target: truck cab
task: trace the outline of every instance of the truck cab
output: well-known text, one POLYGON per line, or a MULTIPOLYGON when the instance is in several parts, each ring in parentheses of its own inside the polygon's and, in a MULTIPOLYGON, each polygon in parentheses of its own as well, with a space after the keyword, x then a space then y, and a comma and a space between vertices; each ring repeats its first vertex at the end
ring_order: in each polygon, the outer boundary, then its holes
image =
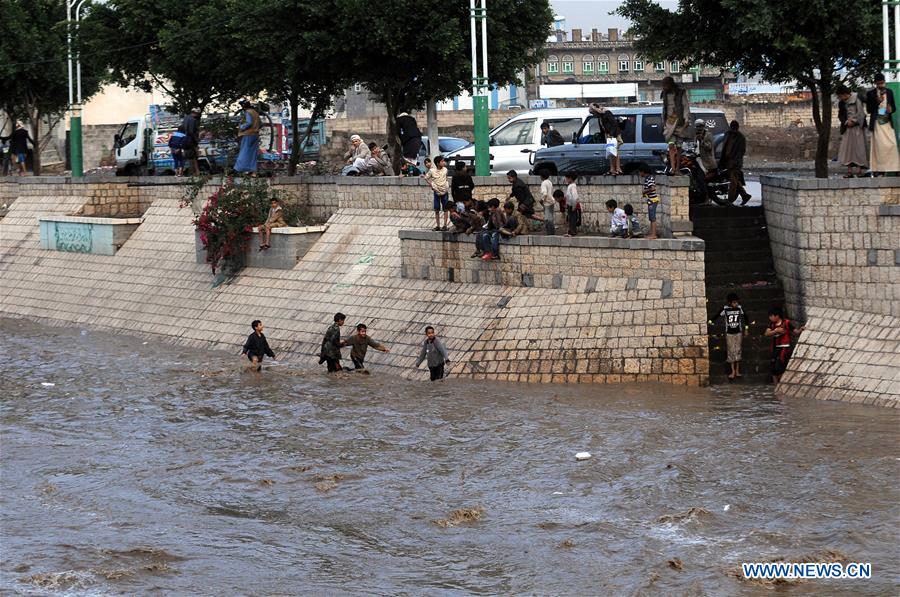
POLYGON ((114 136, 114 143, 117 175, 130 176, 135 176, 148 173, 153 170, 149 166, 149 157, 152 153, 152 140, 154 136, 154 131, 148 124, 146 117, 133 117, 126 122, 114 136))

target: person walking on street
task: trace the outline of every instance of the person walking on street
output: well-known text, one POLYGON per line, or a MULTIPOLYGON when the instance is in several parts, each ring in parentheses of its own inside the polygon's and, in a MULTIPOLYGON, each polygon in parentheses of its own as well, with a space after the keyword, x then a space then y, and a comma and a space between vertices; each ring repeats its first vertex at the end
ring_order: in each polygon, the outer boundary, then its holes
POLYGON ((190 113, 185 116, 182 122, 181 129, 184 133, 186 137, 182 147, 184 159, 190 165, 193 176, 199 176, 200 172, 198 162, 198 156, 200 124, 200 108, 193 108, 190 113))
POLYGON ((895 172, 900 171, 900 157, 892 120, 893 115, 896 110, 895 98, 892 90, 886 88, 885 76, 881 73, 875 77, 875 88, 868 92, 866 98, 866 108, 869 115, 869 128, 871 133, 870 168, 873 175, 881 175, 888 172, 895 172))
POLYGON ((743 159, 746 152, 746 140, 744 136, 739 130, 739 123, 734 119, 730 124, 729 130, 725 135, 722 150, 722 156, 719 163, 720 169, 728 169, 730 180, 728 195, 728 201, 733 204, 739 193, 741 197, 741 205, 745 204, 753 197, 744 189, 745 182, 742 170, 743 166, 743 159))
POLYGON ((26 129, 20 122, 16 122, 15 127, 9 137, 0 137, 0 142, 9 142, 9 153, 17 165, 20 177, 26 175, 27 144, 30 142, 34 148, 35 143, 26 129))
POLYGON ((239 128, 238 137, 240 145, 238 155, 234 167, 235 171, 251 176, 255 176, 257 172, 257 160, 259 148, 259 133, 261 126, 261 121, 258 113, 248 100, 241 100, 240 105, 243 110, 243 120, 239 128))
POLYGON ((863 170, 868 167, 868 155, 864 128, 865 120, 865 112, 863 103, 856 92, 852 92, 848 87, 842 85, 837 88, 837 95, 839 99, 838 110, 838 116, 840 123, 841 142, 837 160, 848 168, 845 178, 850 178, 854 177, 853 168, 857 169, 856 176, 863 176, 863 170))
POLYGON ((687 139, 690 120, 690 107, 686 91, 683 87, 676 84, 671 76, 667 76, 662 81, 662 116, 664 124, 664 134, 665 140, 668 145, 669 169, 667 173, 671 175, 678 175, 680 168, 680 146, 687 139))
POLYGON ((406 112, 402 112, 398 116, 396 121, 399 138, 402 150, 402 157, 409 163, 414 165, 417 161, 418 155, 422 145, 422 134, 417 125, 416 119, 406 112))

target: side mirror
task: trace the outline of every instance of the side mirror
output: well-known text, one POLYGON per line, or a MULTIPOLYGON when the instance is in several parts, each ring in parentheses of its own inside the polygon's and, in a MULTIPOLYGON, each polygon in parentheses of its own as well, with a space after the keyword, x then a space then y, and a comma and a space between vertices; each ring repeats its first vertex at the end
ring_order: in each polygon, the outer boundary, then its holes
POLYGON ((119 134, 115 134, 114 137, 114 148, 116 148, 120 147, 121 142, 121 138, 119 134))
POLYGON ((573 143, 577 143, 578 137, 578 133, 577 132, 573 132, 572 135, 572 141, 573 143))

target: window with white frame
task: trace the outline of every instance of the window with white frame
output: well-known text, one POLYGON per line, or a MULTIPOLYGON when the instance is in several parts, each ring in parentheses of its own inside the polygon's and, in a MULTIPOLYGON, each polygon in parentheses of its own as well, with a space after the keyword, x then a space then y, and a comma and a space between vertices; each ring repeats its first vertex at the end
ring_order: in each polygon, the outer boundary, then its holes
POLYGON ((644 60, 641 58, 636 58, 633 63, 633 68, 634 72, 643 72, 644 70, 644 60))
POLYGON ((594 73, 594 59, 592 55, 582 55, 582 73, 586 75, 590 75, 594 73))
POLYGON ((559 62, 557 56, 549 56, 547 63, 547 74, 555 74, 559 72, 559 62))
POLYGON ((630 62, 630 58, 626 55, 621 55, 618 57, 619 71, 621 73, 625 73, 629 72, 630 62))
POLYGON ((671 61, 670 64, 670 72, 673 73, 679 73, 681 69, 681 66, 679 61, 671 61))
POLYGON ((563 56, 562 63, 562 72, 565 74, 570 74, 574 73, 574 59, 571 55, 563 56))
POLYGON ((655 62, 654 66, 654 70, 657 72, 665 72, 665 62, 655 62))
POLYGON ((609 57, 606 55, 600 55, 597 60, 598 72, 600 74, 608 74, 609 70, 609 57))

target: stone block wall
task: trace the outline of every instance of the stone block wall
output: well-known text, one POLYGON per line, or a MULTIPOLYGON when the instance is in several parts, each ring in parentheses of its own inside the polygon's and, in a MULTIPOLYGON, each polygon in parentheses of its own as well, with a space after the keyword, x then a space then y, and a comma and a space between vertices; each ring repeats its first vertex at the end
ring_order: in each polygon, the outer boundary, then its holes
POLYGON ((470 257, 474 244, 469 236, 418 230, 401 232, 401 272, 404 278, 454 283, 451 287, 495 287, 501 303, 518 288, 544 289, 545 293, 487 329, 474 353, 472 371, 476 377, 506 379, 508 375, 534 382, 617 382, 625 379, 662 381, 680 384, 705 384, 708 378, 703 242, 698 239, 648 241, 587 237, 521 236, 502 243, 502 261, 485 262, 470 257), (561 292, 568 296, 565 307, 559 304, 561 292))
POLYGON ((900 235, 900 180, 895 178, 818 180, 762 177, 764 204, 776 272, 785 289, 788 316, 806 323, 808 330, 801 335, 788 369, 778 387, 779 394, 812 396, 900 407, 900 235))
POLYGON ((788 310, 800 319, 804 318, 806 309, 814 306, 900 316, 900 264, 897 260, 900 236, 900 180, 891 178, 863 179, 787 179, 767 176, 761 178, 769 235, 777 274, 785 289, 788 310))

